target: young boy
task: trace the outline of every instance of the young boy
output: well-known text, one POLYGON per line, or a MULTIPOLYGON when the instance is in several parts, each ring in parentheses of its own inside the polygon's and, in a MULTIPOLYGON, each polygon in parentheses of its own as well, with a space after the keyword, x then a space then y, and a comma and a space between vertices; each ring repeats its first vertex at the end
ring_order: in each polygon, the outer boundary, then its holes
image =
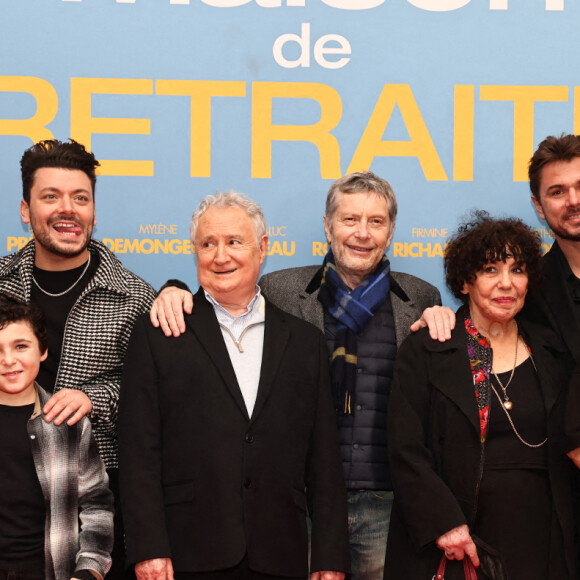
POLYGON ((83 580, 101 580, 111 566, 110 554, 113 538, 113 518, 112 495, 108 488, 105 469, 92 436, 90 422, 87 416, 74 425, 46 423, 41 410, 50 396, 35 382, 40 363, 47 357, 47 337, 42 313, 35 307, 0 295, 0 580, 69 580, 74 577, 83 580))

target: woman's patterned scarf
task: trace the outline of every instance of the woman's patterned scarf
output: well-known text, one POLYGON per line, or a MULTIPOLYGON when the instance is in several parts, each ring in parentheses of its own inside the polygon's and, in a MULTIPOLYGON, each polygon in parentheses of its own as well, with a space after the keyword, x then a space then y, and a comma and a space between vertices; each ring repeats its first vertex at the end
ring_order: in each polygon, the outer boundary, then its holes
POLYGON ((358 335, 363 332, 375 313, 385 301, 390 289, 390 265, 388 259, 384 257, 373 273, 368 276, 351 292, 337 272, 332 249, 329 249, 323 264, 323 277, 318 299, 326 309, 337 321, 337 327, 331 365, 331 374, 332 390, 337 414, 352 414, 352 398, 355 391, 357 363, 357 345, 358 335))
POLYGON ((464 317, 464 323, 466 331, 466 340, 467 352, 470 362, 473 378, 475 390, 475 395, 478 408, 480 427, 480 432, 481 442, 484 443, 487 435, 490 403, 490 375, 492 364, 493 352, 489 343, 486 338, 477 331, 470 317, 469 309, 466 307, 461 310, 464 317))

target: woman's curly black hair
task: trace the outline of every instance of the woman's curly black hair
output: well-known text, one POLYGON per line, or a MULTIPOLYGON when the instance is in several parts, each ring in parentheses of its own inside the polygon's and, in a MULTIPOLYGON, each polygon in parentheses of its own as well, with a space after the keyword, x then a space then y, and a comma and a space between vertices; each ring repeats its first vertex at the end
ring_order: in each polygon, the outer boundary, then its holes
POLYGON ((528 290, 538 286, 542 278, 541 245, 539 235, 519 219, 515 218, 496 219, 491 217, 487 211, 474 210, 468 221, 461 224, 456 232, 450 239, 445 251, 444 264, 447 285, 455 297, 467 302, 469 297, 462 293, 465 283, 473 283, 478 274, 488 262, 505 261, 511 256, 528 273, 528 290))

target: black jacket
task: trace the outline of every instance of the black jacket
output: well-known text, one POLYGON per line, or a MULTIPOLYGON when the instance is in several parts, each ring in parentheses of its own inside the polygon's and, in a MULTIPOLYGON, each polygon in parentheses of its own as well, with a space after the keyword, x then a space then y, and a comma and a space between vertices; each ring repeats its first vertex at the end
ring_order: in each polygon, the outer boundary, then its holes
POLYGON ((186 318, 187 331, 178 338, 167 338, 144 317, 138 320, 130 342, 123 379, 119 422, 121 494, 129 563, 170 556, 175 571, 194 572, 221 570, 238 564, 246 553, 252 570, 271 575, 306 576, 308 569, 307 499, 312 517, 312 570, 348 570, 348 548, 345 493, 334 413, 330 395, 326 347, 320 331, 267 303, 261 376, 253 414, 250 419, 212 306, 201 291, 196 294, 194 312, 186 318))
MULTIPOLYGON (((391 469, 395 488, 395 500, 389 534, 384 578, 426 578, 433 574, 442 555, 434 542, 439 536, 462 524, 472 525, 477 506, 476 493, 480 477, 480 459, 484 449, 480 442, 480 427, 471 370, 465 344, 465 329, 458 323, 449 341, 441 343, 430 339, 426 330, 409 337, 400 349, 396 365, 389 412, 389 432, 391 469)), ((574 568, 573 526, 570 477, 573 465, 564 453, 563 421, 568 389, 568 355, 560 342, 549 329, 518 319, 519 328, 532 352, 537 369, 548 420, 549 473, 554 509, 552 536, 564 544, 570 579, 574 568)))
MULTIPOLYGON (((567 273, 570 269, 562 252, 556 241, 543 259, 543 280, 541 286, 527 296, 522 316, 529 320, 551 328, 565 345, 577 364, 580 364, 580 330, 566 278, 567 273)), ((580 447, 580 423, 576 420, 580 412, 580 385, 572 383, 569 396, 566 421, 567 441, 568 450, 580 447)))

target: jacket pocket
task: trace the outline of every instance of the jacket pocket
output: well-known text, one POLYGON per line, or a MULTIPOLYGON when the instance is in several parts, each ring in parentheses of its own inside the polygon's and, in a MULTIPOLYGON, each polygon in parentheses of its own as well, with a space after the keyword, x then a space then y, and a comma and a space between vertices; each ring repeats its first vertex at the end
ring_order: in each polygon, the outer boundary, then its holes
POLYGON ((165 505, 189 502, 193 501, 195 490, 193 482, 187 482, 183 483, 164 485, 164 501, 165 505))

